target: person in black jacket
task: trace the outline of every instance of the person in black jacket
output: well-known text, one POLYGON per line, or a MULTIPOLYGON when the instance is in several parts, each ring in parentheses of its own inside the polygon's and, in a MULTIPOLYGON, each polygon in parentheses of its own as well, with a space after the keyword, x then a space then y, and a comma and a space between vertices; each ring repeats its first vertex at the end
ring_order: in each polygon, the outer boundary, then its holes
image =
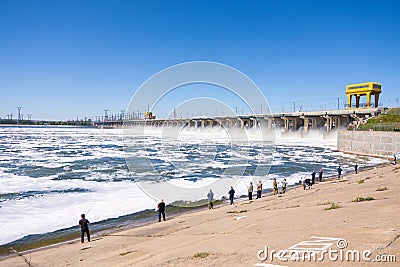
POLYGON ((86 233, 88 241, 89 243, 90 241, 90 237, 89 226, 90 222, 85 218, 85 214, 82 214, 81 217, 80 221, 79 219, 79 224, 81 228, 81 243, 84 243, 84 234, 86 233))
POLYGON ((340 165, 337 170, 338 174, 338 178, 341 178, 342 169, 340 165))
POLYGON ((228 193, 229 195, 230 205, 234 204, 233 203, 233 202, 235 191, 231 185, 231 188, 228 193))
POLYGON ((159 222, 161 222, 161 215, 162 215, 164 222, 165 220, 165 204, 163 199, 161 199, 161 201, 158 205, 158 214, 159 222))
POLYGON ((312 177, 311 181, 311 185, 314 185, 315 183, 316 173, 314 169, 311 175, 312 177))

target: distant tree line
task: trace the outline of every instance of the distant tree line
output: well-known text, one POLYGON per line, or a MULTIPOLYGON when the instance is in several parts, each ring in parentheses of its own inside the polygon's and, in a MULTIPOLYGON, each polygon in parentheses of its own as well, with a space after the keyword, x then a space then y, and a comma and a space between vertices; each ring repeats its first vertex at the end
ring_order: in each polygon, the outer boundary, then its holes
POLYGON ((94 126, 93 122, 91 121, 72 121, 74 120, 68 121, 47 121, 43 120, 39 121, 27 120, 20 120, 20 121, 8 119, 0 119, 0 124, 19 125, 42 125, 63 126, 94 126))

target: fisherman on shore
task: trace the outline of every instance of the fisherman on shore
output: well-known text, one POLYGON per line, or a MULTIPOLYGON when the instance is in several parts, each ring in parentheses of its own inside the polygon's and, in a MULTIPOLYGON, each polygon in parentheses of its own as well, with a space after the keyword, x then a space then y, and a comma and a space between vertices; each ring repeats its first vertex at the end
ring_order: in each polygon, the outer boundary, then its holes
POLYGON ((319 172, 319 182, 322 182, 323 173, 323 169, 321 168, 319 172))
POLYGON ((207 196, 208 200, 208 205, 209 209, 213 209, 213 200, 214 194, 210 188, 209 194, 208 192, 207 196))
POLYGON ((158 204, 157 208, 158 206, 158 214, 159 222, 161 222, 161 216, 162 216, 164 221, 166 220, 165 217, 165 206, 166 206, 163 199, 160 200, 162 201, 158 204))
POLYGON ((278 187, 277 182, 275 177, 273 181, 273 185, 274 193, 272 194, 277 195, 278 193, 278 187))
POLYGON ((355 174, 359 173, 358 172, 358 164, 356 163, 354 167, 355 169, 355 174))
POLYGON ((311 183, 313 186, 315 183, 315 181, 316 173, 314 169, 311 175, 312 176, 311 183))
POLYGON ((341 178, 342 169, 340 165, 337 170, 338 174, 338 178, 341 178))
POLYGON ((257 185, 257 199, 261 198, 262 190, 262 183, 260 180, 257 185))
POLYGON ((286 191, 286 189, 287 183, 286 178, 284 178, 284 179, 281 183, 282 185, 281 192, 283 195, 286 191))
POLYGON ((252 182, 250 182, 250 184, 248 188, 248 196, 249 200, 252 200, 252 194, 254 189, 253 186, 252 182))
POLYGON ((78 224, 80 225, 81 229, 81 242, 83 245, 84 241, 84 236, 85 232, 88 240, 89 243, 90 241, 90 237, 89 226, 90 222, 85 218, 85 214, 82 214, 78 224))
POLYGON ((230 205, 233 205, 233 202, 235 191, 232 186, 231 187, 228 193, 229 195, 230 205))

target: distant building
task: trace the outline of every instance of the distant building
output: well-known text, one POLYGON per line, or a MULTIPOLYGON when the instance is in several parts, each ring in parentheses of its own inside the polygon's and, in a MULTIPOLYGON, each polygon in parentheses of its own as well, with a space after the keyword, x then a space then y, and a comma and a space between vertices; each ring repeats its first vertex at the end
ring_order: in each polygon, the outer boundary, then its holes
POLYGON ((356 84, 351 84, 346 86, 347 104, 348 109, 361 108, 365 108, 378 107, 379 100, 379 96, 381 92, 381 84, 374 82, 368 82, 364 83, 356 84), (366 102, 360 103, 360 98, 366 95, 366 102), (371 103, 371 96, 374 96, 374 101, 375 102, 371 103), (355 98, 355 103, 352 102, 353 95, 355 98))

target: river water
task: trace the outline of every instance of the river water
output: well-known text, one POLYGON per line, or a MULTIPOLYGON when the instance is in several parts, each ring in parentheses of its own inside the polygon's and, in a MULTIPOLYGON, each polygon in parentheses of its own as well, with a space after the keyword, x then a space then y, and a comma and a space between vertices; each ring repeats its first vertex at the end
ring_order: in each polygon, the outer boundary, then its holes
MULTIPOLYGON (((335 134, 324 140, 322 133, 316 132, 303 139, 299 134, 289 135, 282 139, 278 133, 273 145, 260 143, 256 140, 232 146, 218 138, 219 133, 212 130, 201 129, 185 134, 190 138, 164 142, 162 136, 156 134, 146 136, 145 142, 136 142, 131 146, 124 149, 123 131, 119 129, 107 129, 60 127, 0 127, 0 232, 0 245, 31 235, 52 232, 77 225, 81 213, 86 213, 90 222, 98 222, 155 208, 157 202, 163 195, 151 194, 141 189, 145 183, 166 183, 179 188, 201 188, 198 195, 192 194, 194 201, 205 197, 207 190, 213 187, 214 182, 230 175, 225 171, 241 167, 242 173, 230 176, 242 176, 246 179, 232 181, 238 196, 246 194, 246 186, 249 181, 264 180, 264 188, 270 188, 273 178, 281 179, 286 178, 289 185, 295 183, 302 177, 309 178, 312 170, 324 169, 324 176, 334 176, 339 165, 347 172, 353 171, 355 162, 362 168, 382 163, 381 159, 346 154, 336 151, 336 139, 335 134), (150 162, 153 172, 149 170, 149 165, 143 162, 144 157, 150 162), (130 163, 128 169, 126 157, 130 163), (269 173, 264 173, 271 167, 269 173)), ((167 203, 183 200, 182 196, 165 194, 167 203)), ((216 194, 219 199, 224 194, 216 194)))

